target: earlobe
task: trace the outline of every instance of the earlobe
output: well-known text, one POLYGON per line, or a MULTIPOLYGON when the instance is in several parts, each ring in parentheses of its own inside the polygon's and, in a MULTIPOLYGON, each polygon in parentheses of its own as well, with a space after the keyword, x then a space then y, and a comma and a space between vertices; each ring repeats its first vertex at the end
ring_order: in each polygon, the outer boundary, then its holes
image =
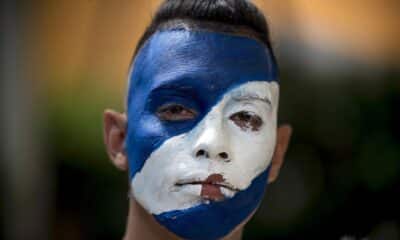
POLYGON ((111 110, 104 110, 104 141, 108 155, 113 164, 119 169, 125 171, 128 167, 128 163, 124 147, 126 131, 126 121, 127 121, 125 113, 119 113, 115 111, 111 110))
POLYGON ((271 167, 268 179, 268 183, 274 182, 278 176, 281 168, 283 164, 285 155, 289 144, 292 133, 292 127, 289 125, 282 125, 277 129, 277 133, 276 144, 274 155, 271 163, 271 167))
POLYGON ((127 158, 125 152, 124 154, 122 153, 118 153, 115 158, 115 160, 113 160, 114 164, 119 170, 124 171, 128 170, 128 163, 127 158))

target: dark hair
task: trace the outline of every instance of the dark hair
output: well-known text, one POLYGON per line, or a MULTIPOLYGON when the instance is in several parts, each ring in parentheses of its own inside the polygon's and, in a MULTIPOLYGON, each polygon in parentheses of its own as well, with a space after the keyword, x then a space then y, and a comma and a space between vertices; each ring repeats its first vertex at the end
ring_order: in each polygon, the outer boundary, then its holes
POLYGON ((269 49, 275 62, 275 57, 271 46, 268 26, 265 18, 262 12, 253 4, 247 0, 165 0, 160 6, 154 17, 137 44, 134 55, 135 56, 146 40, 150 38, 152 34, 159 30, 175 28, 185 28, 194 29, 198 28, 221 32, 228 32, 252 37, 264 43, 269 49))

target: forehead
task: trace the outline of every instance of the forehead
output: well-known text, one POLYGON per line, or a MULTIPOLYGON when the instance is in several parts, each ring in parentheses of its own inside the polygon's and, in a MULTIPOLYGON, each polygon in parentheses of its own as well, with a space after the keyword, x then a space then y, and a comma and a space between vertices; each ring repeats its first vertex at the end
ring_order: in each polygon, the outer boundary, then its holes
POLYGON ((218 95, 240 84, 251 81, 277 81, 277 71, 270 51, 261 43, 251 38, 220 33, 200 31, 170 30, 156 33, 149 39, 139 52, 133 64, 129 80, 128 105, 133 96, 144 96, 153 90, 161 88, 182 89, 204 93, 218 95))

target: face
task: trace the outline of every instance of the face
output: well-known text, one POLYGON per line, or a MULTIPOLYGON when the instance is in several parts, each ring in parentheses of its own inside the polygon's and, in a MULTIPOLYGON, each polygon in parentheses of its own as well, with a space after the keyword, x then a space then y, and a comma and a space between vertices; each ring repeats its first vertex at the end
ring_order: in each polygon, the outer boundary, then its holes
POLYGON ((210 32, 172 30, 155 33, 147 42, 140 51, 134 63, 130 77, 128 100, 128 120, 126 144, 126 151, 128 156, 132 191, 135 198, 160 223, 179 236, 190 239, 213 239, 222 237, 230 232, 255 210, 262 198, 275 145, 279 88, 276 78, 276 70, 269 51, 263 44, 249 38, 210 32))

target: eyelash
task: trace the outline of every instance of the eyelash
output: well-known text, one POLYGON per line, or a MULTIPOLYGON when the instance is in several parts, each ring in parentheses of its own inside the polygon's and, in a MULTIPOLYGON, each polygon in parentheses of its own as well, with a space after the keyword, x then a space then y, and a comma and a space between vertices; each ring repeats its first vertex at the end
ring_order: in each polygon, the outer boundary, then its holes
POLYGON ((170 103, 171 104, 166 104, 158 108, 156 112, 158 118, 164 121, 181 121, 190 120, 196 117, 198 113, 194 110, 186 107, 180 104, 170 103))
POLYGON ((255 113, 250 111, 238 111, 240 112, 236 112, 229 117, 230 120, 236 125, 245 131, 248 130, 255 131, 259 131, 263 124, 263 121, 261 117, 255 113))

